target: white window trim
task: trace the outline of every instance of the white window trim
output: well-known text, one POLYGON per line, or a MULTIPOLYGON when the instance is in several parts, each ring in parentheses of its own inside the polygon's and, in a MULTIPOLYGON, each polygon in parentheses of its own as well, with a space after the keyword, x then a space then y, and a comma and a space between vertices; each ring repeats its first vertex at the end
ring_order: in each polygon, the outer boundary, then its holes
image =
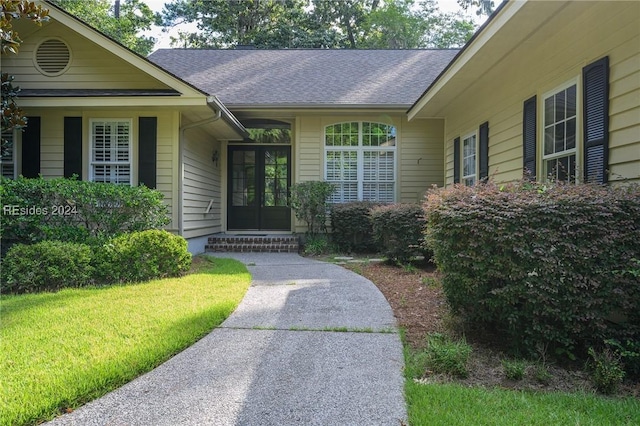
POLYGON ((398 170, 398 127, 392 124, 381 122, 363 120, 359 121, 348 121, 336 122, 324 125, 322 142, 324 147, 323 154, 324 171, 323 177, 326 182, 339 184, 351 182, 357 183, 357 200, 362 201, 364 197, 364 152, 394 152, 393 173, 393 181, 366 181, 374 183, 389 183, 393 185, 393 202, 397 202, 398 193, 397 186, 398 176, 397 178, 398 170), (327 167, 327 151, 356 151, 357 176, 355 181, 333 181, 327 179, 328 170, 327 167), (363 146, 363 123, 382 124, 394 127, 396 131, 396 144, 390 147, 374 146, 363 146), (347 123, 358 123, 358 146, 330 146, 326 145, 326 131, 328 127, 347 123))
POLYGON ((133 153, 134 137, 133 118, 90 118, 88 128, 89 136, 89 181, 93 182, 95 181, 94 168, 95 165, 110 164, 129 164, 129 185, 134 186, 134 162, 133 153), (94 160, 94 153, 93 124, 96 122, 127 122, 129 126, 128 162, 117 161, 105 162, 98 162, 94 160))
POLYGON ((475 179, 474 180, 473 184, 477 183, 479 179, 479 139, 477 131, 473 131, 461 137, 460 148, 460 177, 461 183, 466 184, 466 180, 471 178, 475 179), (465 140, 472 138, 475 138, 474 157, 474 174, 468 175, 464 175, 464 162, 465 158, 464 149, 465 140))
POLYGON ((537 154, 539 166, 539 175, 545 180, 549 179, 546 172, 546 163, 547 161, 565 157, 572 154, 575 154, 575 174, 576 181, 580 179, 580 173, 582 162, 582 123, 582 89, 580 77, 575 77, 562 84, 557 86, 552 89, 542 93, 537 113, 538 117, 538 138, 537 142, 538 152, 537 154), (576 115, 575 148, 556 153, 545 155, 545 135, 546 99, 574 85, 576 86, 576 115))

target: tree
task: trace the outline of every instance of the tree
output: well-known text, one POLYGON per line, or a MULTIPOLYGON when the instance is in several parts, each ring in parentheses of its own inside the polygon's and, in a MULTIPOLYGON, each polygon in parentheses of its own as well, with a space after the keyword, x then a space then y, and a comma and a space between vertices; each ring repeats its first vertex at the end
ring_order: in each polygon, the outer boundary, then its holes
POLYGON ((459 5, 466 11, 471 7, 474 6, 478 7, 476 14, 480 16, 483 15, 489 16, 494 10, 494 0, 457 0, 459 5))
POLYGON ((382 6, 370 12, 365 18, 362 31, 363 37, 359 44, 359 48, 404 49, 427 48, 440 48, 461 47, 472 35, 475 28, 473 22, 466 20, 455 14, 444 14, 439 11, 434 0, 425 0, 417 3, 413 0, 386 0, 382 6))
POLYGON ((456 15, 439 13, 434 0, 372 0, 218 0, 200 1, 180 0, 165 6, 164 15, 165 27, 185 22, 198 22, 199 33, 182 33, 174 43, 182 47, 204 48, 208 47, 221 48, 249 45, 259 48, 381 48, 387 49, 460 46, 472 35, 474 25, 456 15))
MULTIPOLYGON (((0 36, 1 48, 0 55, 13 54, 17 54, 22 41, 17 32, 13 29, 12 20, 25 19, 32 21, 35 25, 40 25, 49 19, 47 9, 26 0, 0 0, 1 13, 0 18, 0 36)), ((27 120, 22 109, 18 107, 15 99, 20 89, 13 85, 14 76, 1 72, 1 109, 0 114, 2 118, 2 133, 25 127, 27 124, 27 120)), ((3 155, 10 142, 2 138, 0 144, 0 151, 3 155)))
POLYGON ((150 30, 152 25, 158 25, 162 23, 160 15, 152 11, 147 4, 140 0, 118 0, 113 4, 108 0, 52 0, 53 3, 134 51, 144 56, 148 55, 152 51, 156 41, 154 37, 141 36, 140 31, 150 30))
POLYGON ((304 0, 218 0, 200 1, 181 0, 166 4, 163 11, 165 28, 185 22, 197 22, 199 33, 182 33, 172 42, 183 47, 203 47, 226 48, 242 45, 250 45, 261 48, 312 47, 324 47, 324 43, 331 42, 305 10, 308 3, 304 0))

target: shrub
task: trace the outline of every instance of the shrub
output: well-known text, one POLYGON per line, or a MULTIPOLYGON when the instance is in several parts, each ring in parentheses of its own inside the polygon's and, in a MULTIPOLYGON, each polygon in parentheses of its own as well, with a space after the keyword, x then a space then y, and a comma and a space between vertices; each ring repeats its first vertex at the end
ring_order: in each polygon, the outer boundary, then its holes
POLYGON ((427 341, 428 345, 425 351, 425 363, 433 372, 447 374, 463 378, 468 376, 467 364, 472 351, 471 346, 464 341, 454 341, 442 334, 435 333, 427 336, 427 341))
POLYGON ((592 359, 592 380, 598 392, 608 395, 614 393, 622 382, 624 378, 625 374, 619 359, 612 351, 605 349, 600 352, 596 352, 593 348, 589 348, 588 352, 592 359))
POLYGON ((320 181, 308 181, 295 184, 291 187, 290 207, 294 210, 297 219, 307 222, 307 234, 314 235, 320 232, 326 232, 327 210, 328 199, 335 190, 335 187, 331 183, 320 181))
POLYGON ((382 252, 390 259, 399 263, 405 263, 411 260, 412 257, 418 254, 425 254, 423 241, 424 237, 424 213, 419 204, 393 204, 373 208, 370 213, 374 236, 376 242, 382 248, 382 252))
POLYGON ((640 286, 633 272, 632 259, 637 259, 640 252, 640 186, 607 187, 590 185, 544 184, 524 182, 501 186, 490 183, 469 187, 458 186, 430 191, 424 205, 427 223, 427 239, 434 252, 434 258, 442 274, 443 289, 452 310, 470 324, 502 331, 513 347, 534 354, 537 347, 549 347, 570 356, 586 352, 586 348, 609 338, 638 340, 640 336, 640 286), (608 321, 615 317, 620 318, 618 322, 608 321))
POLYGON ((15 244, 8 252, 2 263, 2 270, 3 280, 2 287, 3 291, 14 293, 32 293, 44 291, 55 291, 67 287, 81 287, 92 283, 91 250, 89 246, 82 244, 54 241, 43 241, 32 245, 15 244))
POLYGON ((305 238, 303 252, 307 255, 318 255, 325 254, 331 251, 331 244, 327 235, 325 234, 321 234, 319 235, 310 235, 305 238))
POLYGON ((527 365, 526 361, 520 360, 515 360, 503 359, 501 363, 505 374, 505 377, 511 380, 518 381, 522 380, 524 377, 527 365))
POLYGON ((96 276, 101 283, 130 282, 137 282, 160 278, 178 276, 187 272, 191 264, 191 256, 187 248, 186 239, 163 230, 148 230, 121 235, 113 239, 98 249, 95 258, 96 276))
POLYGON ((21 177, 14 180, 2 180, 0 196, 0 208, 2 212, 2 245, 17 243, 31 243, 46 240, 55 240, 93 244, 123 233, 162 227, 169 223, 168 209, 163 203, 163 195, 158 191, 147 188, 89 182, 61 178, 46 180, 41 178, 31 179, 21 177))
POLYGON ((376 244, 374 239, 373 228, 369 214, 372 208, 381 205, 378 203, 365 201, 337 204, 332 205, 331 210, 331 218, 332 238, 341 252, 372 252, 376 251, 376 244))

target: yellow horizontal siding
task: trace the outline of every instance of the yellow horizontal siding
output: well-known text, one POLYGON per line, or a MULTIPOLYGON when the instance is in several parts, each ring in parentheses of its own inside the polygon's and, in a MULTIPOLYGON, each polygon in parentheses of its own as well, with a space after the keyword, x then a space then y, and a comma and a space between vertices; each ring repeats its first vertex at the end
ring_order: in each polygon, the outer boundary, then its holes
POLYGON ((168 88, 164 84, 129 64, 103 47, 92 42, 55 21, 51 21, 39 30, 25 36, 18 55, 3 56, 2 61, 3 72, 8 72, 16 76, 15 83, 25 89, 155 89, 168 88), (34 65, 34 53, 41 41, 52 37, 59 38, 67 44, 71 53, 71 62, 69 68, 62 74, 58 76, 46 76, 41 74, 34 65))
POLYGON ((214 150, 220 151, 221 147, 219 142, 212 143, 211 138, 195 130, 187 132, 185 146, 183 154, 184 170, 182 209, 184 233, 185 238, 199 237, 222 231, 222 198, 221 194, 222 188, 221 167, 212 162, 211 157, 214 150), (213 205, 207 214, 207 208, 213 200, 213 205))
MULTIPOLYGON (((517 180, 522 177, 522 108, 524 100, 536 94, 538 101, 538 124, 542 113, 543 95, 572 79, 576 79, 581 97, 582 67, 604 56, 610 56, 610 162, 611 180, 623 178, 640 181, 640 60, 640 4, 636 2, 611 3, 607 2, 576 2, 568 5, 566 11, 575 15, 560 26, 556 26, 557 17, 550 19, 548 24, 555 29, 551 32, 544 27, 494 65, 492 69, 468 87, 463 96, 453 100, 442 112, 446 118, 445 137, 446 163, 445 167, 446 185, 453 183, 453 139, 477 128, 480 123, 489 120, 489 174, 499 181, 517 180), (616 147, 626 147, 617 152, 616 147)), ((578 139, 582 140, 582 124, 579 118, 578 139)), ((578 152, 578 161, 582 162, 582 153, 578 152)), ((541 132, 538 126, 538 137, 540 142, 541 132)))

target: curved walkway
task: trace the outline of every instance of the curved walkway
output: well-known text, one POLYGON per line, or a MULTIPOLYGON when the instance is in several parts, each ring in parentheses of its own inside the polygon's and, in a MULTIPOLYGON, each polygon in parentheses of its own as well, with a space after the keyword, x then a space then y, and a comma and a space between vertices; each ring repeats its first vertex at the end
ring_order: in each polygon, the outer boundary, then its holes
POLYGON ((64 415, 47 424, 54 425, 312 425, 400 425, 406 423, 406 411, 403 394, 403 352, 392 311, 385 298, 370 281, 339 266, 307 259, 294 254, 238 253, 219 253, 215 256, 235 258, 245 263, 253 277, 252 285, 236 310, 223 324, 195 344, 152 371, 69 414, 64 415))

